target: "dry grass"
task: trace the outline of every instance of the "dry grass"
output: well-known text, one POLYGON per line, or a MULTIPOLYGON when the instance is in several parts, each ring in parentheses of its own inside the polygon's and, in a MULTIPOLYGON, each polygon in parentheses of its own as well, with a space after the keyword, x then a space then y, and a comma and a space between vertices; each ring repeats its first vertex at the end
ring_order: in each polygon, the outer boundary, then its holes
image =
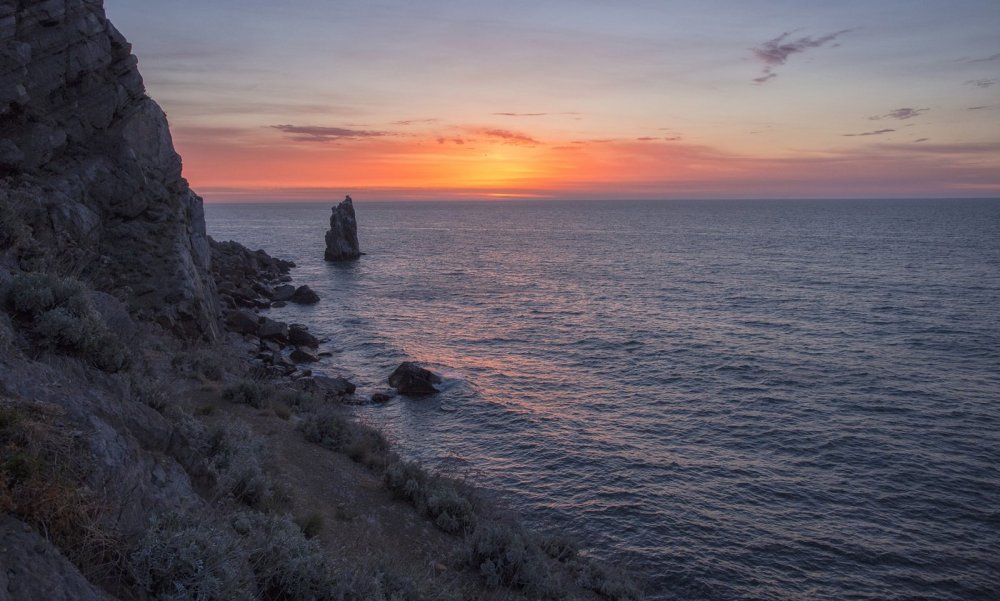
POLYGON ((108 526, 108 504, 85 484, 88 473, 89 452, 76 433, 61 425, 65 419, 61 408, 53 405, 0 399, 0 511, 8 511, 30 525, 59 548, 92 581, 122 580, 127 560, 124 541, 108 526))

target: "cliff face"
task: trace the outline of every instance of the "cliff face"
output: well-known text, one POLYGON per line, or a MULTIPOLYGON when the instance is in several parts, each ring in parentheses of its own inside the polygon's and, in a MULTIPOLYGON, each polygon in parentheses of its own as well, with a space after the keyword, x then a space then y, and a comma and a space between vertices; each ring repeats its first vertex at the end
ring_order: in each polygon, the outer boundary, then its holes
POLYGON ((31 233, 34 248, 22 249, 17 256, 0 257, 9 263, 44 262, 43 267, 77 275, 124 299, 137 317, 153 320, 181 336, 215 339, 219 334, 216 291, 209 270, 210 253, 205 230, 202 202, 181 176, 181 161, 174 149, 164 113, 146 94, 129 42, 106 19, 101 0, 0 0, 0 204, 15 205, 31 233))

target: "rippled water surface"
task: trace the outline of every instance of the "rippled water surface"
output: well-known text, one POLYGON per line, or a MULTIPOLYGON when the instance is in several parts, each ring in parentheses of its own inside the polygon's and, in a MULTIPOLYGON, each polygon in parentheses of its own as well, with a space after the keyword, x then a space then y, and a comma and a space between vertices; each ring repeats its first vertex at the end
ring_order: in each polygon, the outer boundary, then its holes
POLYGON ((306 322, 331 339, 334 356, 318 370, 348 375, 366 392, 383 389, 386 376, 403 359, 415 360, 447 375, 449 388, 435 399, 404 399, 359 410, 366 419, 382 424, 408 456, 464 473, 498 492, 536 523, 570 530, 593 547, 627 563, 646 580, 650 599, 997 599, 1000 575, 1000 201, 800 201, 617 203, 364 203, 355 203, 364 258, 351 265, 330 265, 321 260, 330 205, 209 205, 209 234, 296 261, 295 282, 310 284, 324 299, 318 306, 273 310, 278 319, 306 322))

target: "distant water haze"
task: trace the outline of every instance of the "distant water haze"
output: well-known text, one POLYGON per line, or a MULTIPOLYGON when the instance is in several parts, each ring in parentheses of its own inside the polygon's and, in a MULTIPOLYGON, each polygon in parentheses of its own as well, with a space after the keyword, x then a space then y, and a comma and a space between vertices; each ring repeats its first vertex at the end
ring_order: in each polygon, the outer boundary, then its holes
POLYGON ((1000 200, 872 201, 369 203, 355 196, 363 258, 352 264, 327 264, 322 259, 330 204, 207 205, 208 230, 218 240, 232 239, 298 263, 294 278, 322 295, 320 305, 272 310, 277 319, 307 323, 330 339, 334 355, 316 369, 353 378, 363 394, 384 389, 386 376, 403 360, 415 360, 445 375, 446 390, 434 398, 358 408, 360 417, 383 427, 403 453, 497 491, 536 526, 569 530, 598 552, 626 563, 646 581, 651 599, 990 599, 1000 587, 1000 472, 1000 200))

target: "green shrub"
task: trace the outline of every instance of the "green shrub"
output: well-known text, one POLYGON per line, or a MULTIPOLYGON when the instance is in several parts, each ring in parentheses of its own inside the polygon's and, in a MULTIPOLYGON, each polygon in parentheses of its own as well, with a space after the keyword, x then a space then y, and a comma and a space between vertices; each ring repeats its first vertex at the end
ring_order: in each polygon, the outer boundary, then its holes
POLYGON ((263 443, 249 428, 242 424, 222 424, 208 433, 207 453, 209 457, 209 464, 218 476, 218 487, 220 494, 229 496, 251 507, 262 507, 271 502, 274 496, 273 486, 264 469, 265 449, 263 443))
POLYGON ((258 409, 265 408, 275 393, 274 387, 256 382, 246 380, 227 387, 222 392, 222 398, 235 403, 245 404, 258 409))
POLYGON ((578 584, 582 587, 593 591, 612 601, 640 601, 644 597, 630 577, 623 573, 607 566, 602 565, 592 560, 586 560, 581 563, 578 584))
POLYGON ((194 375, 210 381, 218 382, 222 379, 225 373, 224 361, 220 356, 219 352, 211 349, 200 349, 192 351, 179 353, 173 357, 171 363, 176 370, 194 375))
POLYGON ((385 474, 385 485, 397 497, 407 500, 416 507, 419 512, 432 520, 440 529, 450 533, 469 532, 475 526, 477 502, 471 487, 459 481, 427 472, 417 464, 400 460, 396 460, 388 465, 385 474))
POLYGON ((253 581, 246 560, 243 542, 231 529, 188 517, 170 516, 162 520, 155 521, 130 556, 133 577, 144 592, 154 599, 166 601, 254 598, 253 581))
POLYGON ((286 421, 290 419, 292 413, 290 408, 285 404, 279 401, 272 402, 272 409, 275 415, 281 419, 286 421))
POLYGON ((84 285, 79 281, 43 273, 20 273, 5 288, 3 304, 11 310, 41 348, 82 356, 98 368, 111 373, 126 370, 131 363, 129 354, 123 343, 109 331, 103 319, 92 303, 84 285))
POLYGON ((93 308, 86 297, 86 288, 82 283, 71 278, 63 278, 51 274, 34 272, 36 273, 21 273, 15 276, 8 287, 6 302, 18 313, 34 316, 58 306, 66 306, 78 314, 93 308))
POLYGON ((319 535, 323 528, 324 522, 322 515, 314 512, 308 515, 296 519, 295 522, 299 527, 306 538, 311 539, 319 535))
POLYGON ((289 516, 247 511, 236 514, 232 520, 233 529, 244 538, 243 546, 249 550, 249 560, 254 572, 260 600, 330 600, 343 598, 348 592, 336 577, 317 541, 308 539, 289 516))
POLYGON ((379 431, 349 418, 331 411, 325 411, 320 413, 310 415, 301 423, 300 428, 306 440, 345 454, 354 461, 371 468, 380 468, 386 465, 389 448, 389 443, 379 431))
MULTIPOLYGON (((383 558, 372 566, 366 569, 357 595, 366 601, 420 601, 425 598, 420 594, 418 586, 413 580, 399 573, 388 559, 383 558)), ((435 590, 434 598, 443 601, 447 599, 458 599, 457 594, 452 591, 435 590), (450 591, 453 595, 447 595, 450 591)))
POLYGON ((171 405, 170 401, 162 385, 152 377, 136 372, 132 372, 129 376, 129 382, 131 390, 131 397, 133 401, 147 405, 162 414, 166 414, 168 408, 175 405, 171 405))
POLYGON ((481 523, 466 540, 467 550, 466 558, 469 565, 483 576, 488 586, 495 588, 503 586, 524 591, 533 598, 560 599, 560 587, 548 568, 547 558, 529 536, 513 524, 481 523))
POLYGON ((564 563, 576 558, 579 554, 579 544, 573 539, 563 535, 550 535, 538 538, 538 544, 542 551, 548 556, 560 562, 564 563))

